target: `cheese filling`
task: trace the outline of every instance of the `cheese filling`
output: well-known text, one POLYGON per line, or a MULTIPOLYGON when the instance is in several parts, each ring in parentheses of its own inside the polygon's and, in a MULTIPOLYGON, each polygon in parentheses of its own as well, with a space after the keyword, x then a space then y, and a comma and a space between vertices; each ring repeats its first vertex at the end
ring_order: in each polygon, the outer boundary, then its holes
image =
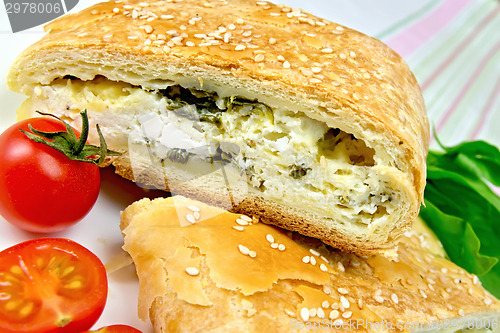
POLYGON ((375 151, 356 137, 337 128, 329 128, 325 123, 309 118, 299 111, 292 111, 282 107, 271 107, 262 103, 239 96, 219 96, 217 93, 185 88, 175 84, 165 89, 150 91, 121 82, 112 82, 104 78, 97 78, 92 81, 83 81, 76 79, 57 79, 49 85, 35 87, 33 95, 23 105, 21 113, 36 110, 48 111, 78 122, 79 110, 88 109, 91 121, 100 125, 109 147, 123 147, 131 142, 146 147, 152 158, 157 161, 167 161, 181 165, 197 159, 233 164, 247 178, 250 189, 265 198, 279 202, 297 202, 296 207, 304 207, 324 216, 341 213, 334 219, 366 226, 378 219, 382 219, 396 209, 398 199, 390 194, 389 185, 378 180, 373 169, 375 151))

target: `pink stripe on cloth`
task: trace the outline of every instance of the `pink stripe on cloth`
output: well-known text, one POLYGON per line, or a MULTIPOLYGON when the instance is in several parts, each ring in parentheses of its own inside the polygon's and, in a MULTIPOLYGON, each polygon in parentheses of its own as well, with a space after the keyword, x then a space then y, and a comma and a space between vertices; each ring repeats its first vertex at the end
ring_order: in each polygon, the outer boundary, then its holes
POLYGON ((446 0, 433 12, 429 15, 416 22, 407 29, 403 31, 400 34, 385 42, 404 58, 408 56, 416 50, 420 46, 424 44, 434 35, 443 28, 468 4, 475 0, 446 0))
MULTIPOLYGON (((475 70, 466 83, 460 91, 456 96, 457 96, 449 107, 446 111, 444 115, 439 122, 436 127, 436 133, 440 134, 439 133, 440 129, 444 126, 459 104, 462 99, 484 69, 484 68, 488 63, 491 58, 496 55, 496 53, 500 51, 500 42, 497 43, 480 62, 475 70)), ((431 135, 430 142, 433 142, 435 136, 431 135)))
POLYGON ((492 93, 488 99, 486 106, 482 109, 481 116, 480 120, 472 134, 470 135, 469 140, 473 140, 476 139, 482 127, 483 127, 486 120, 488 114, 493 110, 493 106, 498 97, 500 97, 500 78, 498 78, 498 79, 492 92, 492 93))
POLYGON ((463 50, 476 36, 500 11, 500 4, 496 6, 495 11, 493 11, 479 23, 471 33, 455 48, 444 62, 433 72, 431 76, 424 81, 421 86, 422 90, 425 91, 429 86, 452 62, 460 53, 460 50, 463 50))

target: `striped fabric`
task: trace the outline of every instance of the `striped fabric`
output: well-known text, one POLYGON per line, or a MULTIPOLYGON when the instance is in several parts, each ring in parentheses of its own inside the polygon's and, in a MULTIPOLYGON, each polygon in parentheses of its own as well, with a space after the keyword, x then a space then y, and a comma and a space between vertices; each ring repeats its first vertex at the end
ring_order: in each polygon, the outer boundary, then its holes
MULTIPOLYGON (((385 42, 403 56, 414 72, 422 88, 432 126, 434 127, 440 140, 447 146, 456 144, 462 141, 481 139, 500 146, 500 0, 427 0, 422 7, 375 36, 385 42)), ((431 137, 431 148, 436 148, 436 139, 431 137)))

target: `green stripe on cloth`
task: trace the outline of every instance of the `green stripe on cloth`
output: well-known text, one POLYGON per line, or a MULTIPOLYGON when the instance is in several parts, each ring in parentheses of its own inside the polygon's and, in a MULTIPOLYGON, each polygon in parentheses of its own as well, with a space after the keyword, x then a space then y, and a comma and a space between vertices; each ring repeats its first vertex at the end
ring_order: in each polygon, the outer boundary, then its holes
POLYGON ((396 32, 406 27, 414 22, 418 20, 429 12, 433 10, 442 0, 432 0, 422 6, 423 7, 397 22, 393 25, 388 28, 375 36, 374 37, 378 39, 383 40, 394 34, 396 32))

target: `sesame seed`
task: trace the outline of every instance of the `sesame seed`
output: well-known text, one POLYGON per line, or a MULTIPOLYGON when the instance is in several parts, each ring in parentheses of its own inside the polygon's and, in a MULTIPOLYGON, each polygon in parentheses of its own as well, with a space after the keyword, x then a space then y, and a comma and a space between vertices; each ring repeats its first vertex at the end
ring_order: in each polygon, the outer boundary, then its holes
POLYGON ((194 37, 197 38, 202 39, 207 37, 207 35, 203 33, 199 33, 201 34, 194 34, 194 37))
POLYGON ((131 5, 124 5, 123 8, 129 10, 133 8, 131 5))
POLYGON ((91 13, 93 15, 95 15, 99 13, 97 10, 92 10, 91 13))
POLYGON ((427 296, 425 292, 421 289, 419 290, 421 295, 425 300, 427 297, 427 296))
POLYGON ((284 61, 286 62, 283 62, 283 67, 287 69, 291 67, 289 62, 288 61, 284 61))
POLYGON ((363 302, 363 299, 358 299, 358 305, 359 309, 363 309, 363 304, 364 306, 363 302))
POLYGON ((317 251, 313 249, 309 249, 310 253, 316 256, 320 256, 320 253, 317 251))
POLYGON ((484 301, 485 304, 487 305, 491 305, 493 301, 491 301, 493 300, 489 298, 485 298, 484 301))
MULTIPOLYGON (((325 261, 325 262, 329 264, 329 261, 326 257, 322 256, 321 255, 321 259, 325 261)), ((324 156, 322 156, 323 158, 323 160, 325 160, 324 156)))
POLYGON ((285 249, 286 249, 284 244, 279 244, 278 249, 280 251, 285 251, 285 249))
POLYGON ((236 26, 234 24, 230 24, 226 27, 230 30, 232 30, 236 29, 236 26))
POLYGON ((244 45, 239 44, 235 47, 235 51, 241 51, 246 49, 246 46, 244 45))
POLYGON ((323 292, 328 295, 331 294, 332 290, 329 286, 325 285, 323 287, 323 292))
POLYGON ((352 315, 352 311, 346 311, 348 312, 344 312, 342 315, 343 318, 347 319, 351 317, 352 315))
POLYGON ((305 307, 300 310, 300 315, 303 321, 308 321, 309 317, 309 310, 305 307))
POLYGON ((242 254, 247 255, 249 254, 250 250, 246 247, 240 244, 239 243, 238 248, 239 250, 242 254))
POLYGON ((346 309, 350 307, 350 304, 348 300, 343 296, 341 296, 340 299, 341 305, 346 309))
POLYGON ((269 40, 269 44, 273 45, 277 43, 277 42, 275 38, 271 37, 269 40))
POLYGON ((195 223, 196 221, 195 217, 191 214, 187 214, 186 216, 186 220, 191 223, 195 223))
POLYGON ((325 313, 323 309, 319 307, 318 309, 317 307, 317 317, 321 319, 325 318, 325 313))
POLYGON ((179 28, 179 29, 183 31, 187 29, 188 28, 184 25, 180 25, 179 28))
POLYGON ((293 317, 295 317, 295 312, 292 311, 288 309, 285 309, 285 313, 290 316, 293 317))
POLYGON ((427 280, 430 284, 435 284, 436 283, 432 278, 428 277, 427 280))
POLYGON ((274 238, 271 234, 267 234, 266 236, 266 240, 270 243, 274 243, 274 238))
POLYGON ((384 298, 383 297, 378 295, 374 295, 373 298, 376 302, 381 303, 385 302, 384 301, 384 298))
POLYGON ((320 79, 316 78, 313 78, 309 79, 309 82, 314 83, 321 83, 322 81, 320 79))
POLYGON ((248 226, 249 223, 246 221, 242 219, 236 219, 236 223, 239 225, 244 226, 248 226))
POLYGON ((345 272, 345 268, 343 264, 341 264, 343 263, 339 261, 337 264, 338 267, 341 272, 345 272))
POLYGON ((307 264, 311 261, 310 260, 309 256, 305 256, 302 258, 302 262, 306 264, 307 264))
POLYGON ((132 12, 132 18, 135 19, 138 17, 138 12, 134 9, 132 12))
POLYGON ((241 226, 233 226, 232 228, 238 231, 244 231, 244 228, 241 226))
POLYGON ((252 222, 252 218, 248 217, 250 216, 244 215, 240 215, 240 219, 244 220, 248 222, 252 222))
POLYGON ((109 33, 105 35, 104 34, 103 39, 108 39, 112 37, 114 35, 111 33, 109 33))
POLYGON ((184 44, 187 46, 191 47, 195 46, 195 43, 191 41, 188 41, 184 44))
POLYGON ((139 6, 144 7, 148 7, 149 5, 149 4, 145 2, 141 2, 140 4, 139 2, 139 6))
POLYGON ((322 302, 322 307, 326 309, 328 309, 330 305, 328 301, 329 300, 326 300, 322 302))
POLYGON ((281 13, 272 12, 271 11, 270 16, 272 16, 276 17, 281 16, 281 13))
POLYGON ((172 15, 164 15, 166 14, 162 15, 159 17, 162 19, 169 20, 167 19, 172 19, 175 17, 172 15))
POLYGON ((478 277, 475 275, 474 274, 473 280, 473 284, 476 285, 480 282, 478 277))
POLYGON ((432 291, 435 291, 435 289, 433 285, 432 284, 428 284, 428 288, 432 291))
POLYGON ((394 293, 392 294, 391 295, 391 300, 396 304, 400 303, 399 302, 398 296, 394 293))
POLYGON ((339 309, 339 304, 337 303, 332 303, 331 305, 331 309, 335 310, 339 309))
POLYGON ((153 30, 152 26, 150 25, 142 25, 144 26, 140 26, 140 28, 144 29, 147 34, 148 32, 148 34, 152 32, 153 30))
POLYGON ((170 52, 171 48, 170 47, 166 45, 166 46, 163 47, 163 51, 166 53, 170 52))
POLYGON ((244 22, 245 21, 241 18, 238 18, 236 21, 237 24, 243 24, 244 22))
POLYGON ((336 30, 340 31, 344 31, 344 28, 342 26, 338 26, 337 25, 336 30))
POLYGON ((185 268, 185 272, 189 275, 192 276, 197 276, 199 274, 199 270, 197 268, 193 267, 189 267, 185 268))
POLYGON ((329 48, 325 48, 320 51, 323 53, 333 53, 333 49, 329 48))
POLYGON ((381 289, 377 289, 374 293, 374 295, 379 296, 381 296, 382 292, 382 290, 381 289))
POLYGON ((320 270, 324 272, 327 272, 328 270, 327 266, 322 263, 320 266, 320 270))
POLYGON ((465 311, 462 309, 461 308, 458 312, 459 316, 463 316, 461 317, 465 316, 465 311))
POLYGON ((313 266, 316 265, 316 261, 315 257, 311 256, 310 257, 310 262, 313 266))
POLYGON ((119 11, 119 8, 113 8, 113 12, 115 13, 119 13, 120 9, 119 11))
MULTIPOLYGON (((198 219, 199 221, 200 215, 200 213, 198 212, 194 212, 193 215, 197 221, 198 219)), ((164 40, 158 40, 154 42, 162 42, 163 44, 164 40)))
MULTIPOLYGON (((198 206, 190 205, 189 204, 188 208, 190 211, 195 212, 199 212, 200 210, 200 208, 198 206)), ((159 34, 158 36, 160 36, 159 34)))
POLYGON ((256 55, 254 60, 257 62, 261 62, 263 61, 265 57, 264 54, 258 54, 256 55))
POLYGON ((276 249, 280 246, 279 245, 278 243, 273 243, 269 246, 271 246, 271 248, 276 249))
POLYGON ((225 43, 229 43, 230 37, 231 39, 231 34, 230 32, 226 32, 224 35, 224 41, 225 43))
POLYGON ((339 311, 337 310, 332 310, 329 315, 329 319, 333 319, 331 320, 338 318, 339 314, 339 311))
POLYGON ((339 55, 340 58, 342 59, 346 59, 347 58, 346 54, 345 54, 341 52, 339 55))
POLYGON ((312 69, 311 67, 311 71, 316 74, 320 72, 321 72, 322 68, 320 67, 313 67, 312 69))
POLYGON ((256 4, 260 6, 265 6, 269 4, 265 1, 257 1, 256 4))
POLYGON ((277 58, 277 60, 281 61, 285 61, 285 59, 282 55, 278 55, 277 58))
POLYGON ((364 78, 369 79, 371 78, 371 75, 368 73, 364 73, 363 76, 364 78))
POLYGON ((81 33, 80 33, 76 36, 81 37, 85 36, 89 33, 87 32, 83 32, 81 33))
POLYGON ((257 255, 255 251, 249 251, 248 255, 252 258, 255 258, 257 255))
POLYGON ((349 293, 349 291, 345 288, 339 288, 337 289, 340 294, 345 295, 349 293))
MULTIPOLYGON (((152 42, 153 44, 157 45, 161 45, 165 43, 165 40, 156 40, 152 42)), ((196 216, 195 214, 195 217, 197 220, 196 216)))
POLYGON ((317 314, 317 309, 313 308, 309 309, 309 317, 312 318, 316 316, 317 314))
POLYGON ((349 57, 355 58, 356 57, 356 53, 354 51, 350 51, 349 55, 351 56, 349 57))

